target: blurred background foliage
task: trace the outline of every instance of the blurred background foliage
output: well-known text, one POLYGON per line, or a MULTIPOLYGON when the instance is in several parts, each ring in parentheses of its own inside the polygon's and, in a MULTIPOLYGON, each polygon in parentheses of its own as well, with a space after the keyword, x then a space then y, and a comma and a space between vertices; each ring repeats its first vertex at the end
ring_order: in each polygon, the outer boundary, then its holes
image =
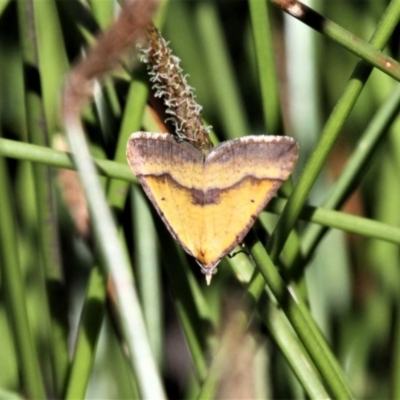
MULTIPOLYGON (((0 0, 0 257, 0 398, 49 397, 124 398, 141 397, 139 381, 131 367, 110 301, 105 301, 106 282, 96 270, 101 261, 90 237, 87 212, 75 175, 57 167, 72 165, 67 157, 57 160, 58 152, 40 153, 38 148, 23 148, 25 142, 52 149, 63 129, 58 111, 63 81, 70 67, 94 41, 97 33, 111 24, 120 7, 113 1, 0 0), (76 351, 77 337, 90 344, 83 355, 76 351)), ((245 294, 254 267, 245 251, 222 261, 211 286, 207 287, 197 265, 177 247, 133 178, 121 178, 128 168, 118 152, 119 137, 136 130, 158 131, 160 127, 149 105, 145 107, 149 85, 143 69, 134 62, 127 62, 139 68, 120 69, 108 80, 83 115, 94 158, 115 160, 117 173, 102 171, 104 189, 130 257, 151 346, 168 398, 305 398, 346 393, 329 380, 329 367, 322 371, 302 339, 285 306, 268 288, 258 300, 258 308, 245 294)), ((400 398, 400 350, 399 269, 400 190, 399 83, 383 72, 374 69, 353 109, 340 125, 340 134, 307 198, 312 208, 290 237, 278 265, 289 291, 316 321, 355 398, 400 398), (326 213, 316 222, 318 207, 325 206, 347 167, 359 178, 341 190, 344 198, 330 223, 326 213), (328 230, 307 260, 291 270, 291 254, 302 252, 315 224, 337 227, 335 222, 343 228, 328 230), (357 151, 364 155, 363 163, 350 164, 357 151), (374 132, 376 138, 367 154, 363 150, 374 132), (377 226, 360 223, 366 220, 382 223, 377 226), (362 218, 356 220, 349 218, 349 213, 362 218)), ((292 182, 298 181, 347 85, 359 58, 325 35, 317 32, 268 2, 269 19, 261 20, 271 37, 273 61, 274 87, 261 88, 263 73, 256 62, 261 50, 254 43, 256 28, 248 5, 257 8, 262 1, 173 1, 164 3, 157 22, 185 72, 219 141, 251 134, 284 134, 294 136, 300 144, 300 157, 292 182)), ((388 6, 388 1, 312 1, 309 6, 367 42, 388 6)), ((263 244, 276 224, 276 201, 262 216, 256 230, 263 244)), ((399 59, 399 28, 397 22, 383 53, 399 59)), ((290 183, 281 194, 288 198, 291 188, 290 183)), ((56 149, 65 150, 62 139, 56 149)))

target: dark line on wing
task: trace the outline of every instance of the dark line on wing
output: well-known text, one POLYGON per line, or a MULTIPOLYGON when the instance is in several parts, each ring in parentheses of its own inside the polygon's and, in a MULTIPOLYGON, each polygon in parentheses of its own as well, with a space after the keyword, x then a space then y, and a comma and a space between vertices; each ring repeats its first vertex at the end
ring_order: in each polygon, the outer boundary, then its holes
POLYGON ((279 179, 257 178, 251 175, 247 175, 242 178, 234 184, 228 187, 222 189, 220 188, 210 188, 205 192, 201 189, 193 187, 187 187, 182 185, 174 179, 170 173, 164 173, 160 174, 143 174, 137 175, 138 178, 142 176, 144 180, 149 177, 160 179, 168 182, 169 186, 174 186, 178 189, 187 191, 191 193, 192 204, 197 205, 204 206, 208 205, 219 204, 221 195, 226 192, 237 187, 244 181, 249 179, 255 182, 266 180, 280 181, 279 179))

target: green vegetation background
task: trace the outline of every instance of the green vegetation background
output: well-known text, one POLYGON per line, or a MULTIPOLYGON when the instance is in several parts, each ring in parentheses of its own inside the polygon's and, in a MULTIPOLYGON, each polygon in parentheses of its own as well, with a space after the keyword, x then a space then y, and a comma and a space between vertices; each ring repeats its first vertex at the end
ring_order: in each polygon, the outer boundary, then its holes
POLYGON ((156 124, 145 105, 150 90, 144 70, 118 71, 84 114, 91 149, 125 250, 130 256, 136 289, 147 330, 142 339, 152 347, 152 357, 139 352, 128 357, 123 318, 130 318, 106 301, 105 273, 114 267, 105 265, 95 249, 108 237, 105 231, 97 244, 90 245, 78 236, 57 184, 58 169, 74 167, 69 156, 51 149, 53 138, 63 130, 58 113, 62 83, 72 63, 93 40, 93 35, 110 24, 118 6, 107 0, 93 0, 84 5, 75 1, 29 0, 1 0, 0 11, 0 397, 5 398, 141 398, 150 393, 160 397, 208 398, 228 396, 230 387, 258 398, 400 398, 400 333, 399 286, 400 200, 399 71, 399 35, 400 1, 315 1, 309 6, 334 22, 316 18, 309 20, 319 32, 282 11, 282 5, 257 1, 165 1, 157 19, 186 74, 219 141, 251 134, 285 134, 294 136, 299 142, 301 156, 292 179, 262 215, 245 243, 246 250, 222 261, 211 286, 207 287, 195 263, 184 255, 155 215, 123 158, 127 135, 141 129, 154 132, 156 124), (154 366, 161 389, 145 373, 154 366))

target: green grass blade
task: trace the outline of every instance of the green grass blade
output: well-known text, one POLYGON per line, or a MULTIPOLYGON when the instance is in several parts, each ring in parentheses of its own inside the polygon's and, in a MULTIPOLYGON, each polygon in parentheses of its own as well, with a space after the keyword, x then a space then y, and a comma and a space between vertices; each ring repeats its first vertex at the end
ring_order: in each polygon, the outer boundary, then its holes
POLYGON ((264 122, 267 133, 273 135, 281 134, 282 123, 279 100, 278 78, 275 63, 272 33, 271 30, 268 6, 267 2, 256 0, 250 0, 249 4, 253 35, 255 44, 259 79, 262 98, 264 122))
POLYGON ((0 262, 2 281, 2 285, 5 289, 5 293, 12 329, 14 333, 15 346, 18 358, 23 388, 30 397, 42 399, 46 397, 39 365, 38 355, 35 346, 35 342, 28 319, 28 315, 25 300, 25 289, 20 268, 17 232, 16 229, 16 217, 12 205, 12 193, 8 173, 4 159, 0 156, 0 192, 2 196, 0 211, 1 215, 0 234, 0 262))
MULTIPOLYGON (((60 289, 63 285, 61 267, 61 261, 56 250, 59 246, 58 239, 54 192, 54 184, 48 167, 36 165, 34 169, 36 204, 38 215, 38 232, 40 248, 40 253, 45 271, 47 295, 47 304, 43 304, 43 309, 47 311, 42 313, 53 346, 50 347, 52 351, 51 357, 55 392, 60 395, 64 387, 68 365, 67 334, 67 321, 65 313, 65 299, 59 300, 60 289)), ((27 22, 28 26, 27 30, 21 28, 21 33, 29 36, 23 36, 22 56, 25 63, 25 69, 29 65, 39 73, 45 74, 51 70, 45 80, 38 78, 45 97, 43 98, 37 95, 32 87, 32 83, 27 77, 25 81, 27 122, 29 139, 35 144, 48 145, 50 141, 48 130, 49 126, 55 127, 55 100, 61 78, 66 69, 66 62, 59 72, 51 60, 51 65, 41 62, 43 58, 48 59, 48 55, 42 54, 42 49, 50 49, 49 43, 43 43, 49 35, 43 36, 39 27, 43 26, 41 18, 47 17, 51 19, 54 24, 58 21, 54 5, 51 1, 38 3, 30 2, 18 2, 20 23, 27 22), (49 107, 46 111, 46 103, 49 107)), ((54 25, 54 34, 52 38, 61 43, 57 30, 54 25)), ((58 43, 55 47, 62 53, 63 46, 58 43)), ((58 59, 62 59, 58 53, 58 59)))
MULTIPOLYGON (((0 154, 7 157, 40 163, 59 168, 76 169, 73 163, 71 154, 49 148, 26 143, 19 142, 7 139, 0 138, 0 154)), ((137 183, 137 179, 132 173, 129 167, 126 163, 118 163, 111 161, 97 158, 93 158, 94 161, 100 175, 108 177, 127 181, 137 183)))
POLYGON ((370 43, 365 42, 340 26, 319 14, 310 8, 299 2, 291 3, 283 2, 280 0, 271 0, 276 4, 290 14, 336 42, 369 64, 397 80, 400 81, 400 63, 384 54, 380 51, 384 46, 377 45, 374 40, 380 41, 379 37, 390 36, 398 20, 398 15, 396 9, 396 0, 392 1, 385 13, 385 22, 380 26, 379 31, 375 34, 370 43))
MULTIPOLYGON (((345 169, 338 179, 333 189, 329 194, 323 204, 324 208, 338 209, 342 206, 349 195, 359 183, 365 175, 367 166, 370 165, 372 157, 379 147, 380 142, 384 139, 386 133, 390 126, 397 117, 400 106, 400 90, 397 88, 392 95, 377 113, 370 123, 349 160, 345 169)), ((322 226, 314 226, 307 229, 304 235, 302 246, 307 259, 310 257, 326 231, 322 226)))
POLYGON ((214 3, 208 2, 201 2, 197 4, 196 19, 198 29, 203 46, 205 61, 210 72, 210 76, 212 80, 211 84, 213 88, 220 117, 224 126, 224 133, 227 139, 231 139, 251 133, 244 112, 244 108, 229 57, 227 48, 220 25, 219 25, 216 7, 214 3))
POLYGON ((165 398, 164 391, 151 351, 137 293, 134 286, 130 267, 124 251, 121 245, 119 236, 93 163, 91 159, 89 150, 80 126, 70 124, 67 129, 71 147, 88 201, 92 217, 94 231, 105 267, 115 287, 116 300, 124 336, 132 358, 132 362, 143 397, 148 398, 165 398))
POLYGON ((84 399, 94 363, 98 339, 104 318, 106 297, 106 285, 104 279, 98 267, 94 267, 91 272, 90 276, 84 305, 79 326, 76 344, 67 382, 65 394, 65 399, 84 399))
MULTIPOLYGON (((300 301, 296 301, 279 274, 277 269, 262 244, 255 235, 251 232, 246 239, 246 243, 259 270, 272 293, 281 306, 293 327, 327 385, 334 398, 349 399, 353 397, 350 388, 342 370, 327 344, 325 339, 316 325, 308 310, 300 301)), ((259 289, 263 287, 257 282, 253 282, 260 280, 259 277, 254 277, 251 284, 257 285, 259 289)), ((255 299, 258 299, 261 293, 255 293, 255 299)))
POLYGON ((163 315, 162 302, 162 290, 160 264, 158 256, 158 242, 157 235, 152 216, 143 194, 138 187, 131 189, 133 218, 132 224, 134 228, 135 256, 135 265, 137 270, 138 290, 143 307, 143 312, 148 332, 149 340, 158 366, 162 366, 163 351, 162 353, 163 331, 162 319, 163 315))
MULTIPOLYGON (((296 185, 285 209, 268 243, 268 250, 271 255, 272 259, 276 259, 283 246, 290 231, 293 227, 302 207, 305 203, 308 195, 320 172, 337 138, 344 123, 351 111, 360 93, 372 70, 370 66, 366 66, 361 61, 355 69, 347 86, 336 106, 332 112, 321 134, 320 140, 310 157, 305 167, 299 180, 296 185)), ((390 3, 371 40, 371 44, 378 48, 382 48, 389 39, 391 33, 395 26, 394 22, 400 18, 400 1, 397 0, 390 3)))

